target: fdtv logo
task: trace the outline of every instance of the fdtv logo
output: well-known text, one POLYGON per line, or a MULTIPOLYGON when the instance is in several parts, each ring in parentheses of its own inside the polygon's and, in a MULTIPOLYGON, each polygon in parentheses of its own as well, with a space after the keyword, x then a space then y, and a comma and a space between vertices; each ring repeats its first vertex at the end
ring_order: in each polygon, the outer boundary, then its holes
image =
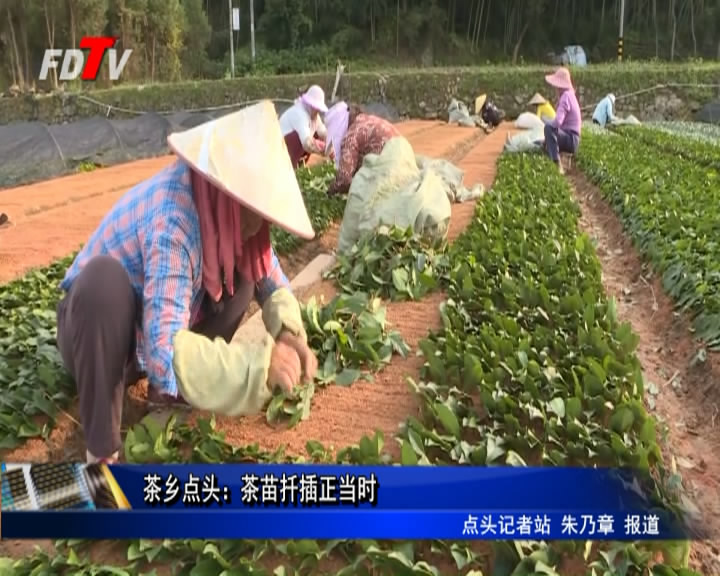
POLYGON ((132 49, 125 49, 119 61, 117 52, 113 47, 118 39, 114 37, 86 37, 81 38, 80 49, 49 49, 45 51, 41 70, 39 76, 40 80, 46 80, 50 69, 58 69, 59 57, 63 56, 62 63, 58 77, 62 81, 71 81, 77 79, 81 75, 82 80, 96 80, 106 51, 109 55, 109 78, 114 81, 118 80, 132 53, 132 49), (87 62, 83 50, 89 50, 87 62))

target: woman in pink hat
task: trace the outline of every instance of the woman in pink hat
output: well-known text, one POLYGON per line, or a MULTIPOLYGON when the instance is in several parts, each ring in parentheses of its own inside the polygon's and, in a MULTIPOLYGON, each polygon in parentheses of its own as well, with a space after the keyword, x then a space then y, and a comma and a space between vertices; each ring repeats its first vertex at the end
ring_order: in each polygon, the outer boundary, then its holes
POLYGON ((328 191, 328 195, 344 194, 348 192, 353 177, 361 167, 364 157, 369 154, 380 154, 388 141, 401 135, 393 124, 380 117, 363 113, 359 107, 342 102, 338 102, 330 110, 326 116, 328 137, 327 144, 329 151, 334 157, 337 171, 336 176, 328 191))
POLYGON ((560 158, 560 152, 575 154, 579 145, 582 119, 580 107, 573 87, 569 70, 563 67, 558 69, 552 74, 545 76, 546 82, 556 89, 557 97, 556 114, 553 120, 546 123, 544 131, 545 139, 545 147, 550 157, 556 164, 561 173, 565 173, 560 158))
POLYGON ((121 445, 121 420, 126 387, 140 371, 147 373, 149 401, 184 402, 198 409, 234 416, 260 412, 276 388, 289 392, 303 379, 313 380, 318 361, 308 346, 300 309, 271 247, 270 223, 309 240, 314 234, 298 182, 284 146, 275 107, 268 101, 170 136, 168 142, 178 159, 153 177, 129 190, 109 212, 72 263, 60 287, 65 293, 57 308, 57 342, 64 364, 76 383, 88 462, 117 460, 121 445), (253 297, 261 304, 266 333, 256 341, 234 341, 234 335, 253 297))
POLYGON ((293 105, 281 115, 280 120, 281 129, 294 169, 306 162, 312 153, 323 155, 326 148, 325 141, 327 132, 319 113, 325 114, 328 110, 326 105, 324 92, 320 86, 313 85, 295 101, 293 105))

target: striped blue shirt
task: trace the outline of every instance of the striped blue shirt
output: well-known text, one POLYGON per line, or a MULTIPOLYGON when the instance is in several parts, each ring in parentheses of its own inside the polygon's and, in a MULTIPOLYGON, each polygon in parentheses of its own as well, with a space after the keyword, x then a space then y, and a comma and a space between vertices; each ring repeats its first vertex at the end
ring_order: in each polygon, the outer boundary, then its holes
MULTIPOLYGON (((68 291, 78 275, 92 258, 99 255, 108 255, 119 261, 127 272, 137 298, 142 305, 137 332, 137 356, 139 368, 146 373, 151 384, 167 394, 177 397, 177 385, 173 368, 173 338, 178 331, 193 326, 198 318, 205 291, 202 285, 202 249, 199 219, 193 198, 189 167, 177 160, 155 176, 135 186, 122 197, 106 216, 73 262, 60 286, 62 290, 68 291)), ((278 258, 273 250, 271 273, 256 285, 255 296, 260 305, 279 287, 289 287, 289 282, 282 270, 278 258)))

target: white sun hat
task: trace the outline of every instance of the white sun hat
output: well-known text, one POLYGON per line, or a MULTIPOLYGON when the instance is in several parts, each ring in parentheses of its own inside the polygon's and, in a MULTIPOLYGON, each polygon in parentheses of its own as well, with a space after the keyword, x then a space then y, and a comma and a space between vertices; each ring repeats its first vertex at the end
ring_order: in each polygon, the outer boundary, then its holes
POLYGON ((186 131, 171 134, 168 138, 168 145, 174 153, 195 170, 228 195, 267 220, 304 239, 311 239, 315 235, 303 198, 281 131, 275 107, 269 100, 254 105, 205 123, 186 131))
POLYGON ((538 93, 535 93, 533 97, 528 103, 530 105, 540 105, 546 103, 547 101, 543 96, 538 93))
POLYGON ((328 112, 328 108, 325 103, 325 95, 323 89, 317 85, 313 85, 301 96, 301 100, 307 105, 323 114, 328 112))

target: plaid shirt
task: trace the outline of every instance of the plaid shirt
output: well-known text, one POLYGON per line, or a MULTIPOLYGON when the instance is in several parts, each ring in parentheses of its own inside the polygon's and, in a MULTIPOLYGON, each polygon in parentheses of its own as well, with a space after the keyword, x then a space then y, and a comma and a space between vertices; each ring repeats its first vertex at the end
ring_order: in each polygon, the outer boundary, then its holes
MULTIPOLYGON (((173 338, 178 331, 193 326, 198 319, 202 303, 206 293, 202 285, 202 254, 199 217, 193 200, 189 169, 184 163, 177 161, 150 179, 137 185, 125 194, 107 215, 73 262, 60 286, 66 293, 91 257, 107 254, 119 261, 127 272, 138 301, 142 303, 137 329, 137 356, 139 368, 147 373, 150 383, 168 395, 177 396, 177 385, 173 368, 173 338)), ((255 295, 261 305, 278 287, 290 287, 273 250, 271 271, 268 277, 257 284, 255 295)))
POLYGON ((401 135, 396 127, 388 121, 375 116, 360 113, 350 126, 343 140, 341 148, 341 156, 335 179, 329 190, 329 194, 345 194, 349 189, 353 177, 360 168, 364 157, 369 154, 380 154, 386 142, 391 139, 401 135))

